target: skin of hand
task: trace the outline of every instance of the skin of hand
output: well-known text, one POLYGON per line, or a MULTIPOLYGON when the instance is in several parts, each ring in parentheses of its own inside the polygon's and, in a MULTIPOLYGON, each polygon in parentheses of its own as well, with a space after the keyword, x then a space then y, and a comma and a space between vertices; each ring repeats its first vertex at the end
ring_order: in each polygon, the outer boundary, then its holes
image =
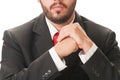
POLYGON ((78 46, 75 40, 69 37, 66 38, 59 42, 54 46, 54 48, 60 58, 62 59, 67 56, 71 54, 73 52, 77 51, 79 47, 78 46))
POLYGON ((85 54, 91 47, 92 47, 93 43, 91 39, 90 39, 82 28, 79 24, 80 23, 75 23, 67 25, 62 28, 61 27, 60 33, 57 40, 58 40, 58 44, 57 42, 56 46, 54 46, 56 51, 58 54, 60 58, 64 58, 64 57, 69 55, 73 52, 74 52, 79 49, 79 48, 83 50, 85 54))

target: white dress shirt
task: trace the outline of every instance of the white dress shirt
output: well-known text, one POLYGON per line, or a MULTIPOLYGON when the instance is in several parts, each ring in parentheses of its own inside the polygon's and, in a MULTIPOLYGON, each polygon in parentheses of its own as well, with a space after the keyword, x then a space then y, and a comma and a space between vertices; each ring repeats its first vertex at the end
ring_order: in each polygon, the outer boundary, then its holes
MULTIPOLYGON (((59 72, 60 71, 61 71, 67 67, 67 65, 65 65, 65 61, 64 60, 62 61, 55 50, 53 46, 49 51, 50 54, 59 72)), ((97 49, 97 47, 94 43, 93 46, 89 49, 87 53, 83 53, 83 51, 80 51, 78 55, 84 65, 87 61, 88 61, 95 52, 97 49)), ((58 32, 56 28, 51 24, 47 18, 46 17, 46 22, 48 26, 51 36, 52 40, 54 35, 54 34, 58 32)), ((73 23, 74 19, 73 21, 70 23, 73 23)))

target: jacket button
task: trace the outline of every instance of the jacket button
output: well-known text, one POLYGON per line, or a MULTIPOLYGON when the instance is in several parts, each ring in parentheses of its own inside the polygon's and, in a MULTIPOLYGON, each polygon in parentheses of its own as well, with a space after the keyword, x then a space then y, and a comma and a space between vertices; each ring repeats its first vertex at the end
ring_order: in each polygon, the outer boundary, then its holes
POLYGON ((51 74, 51 70, 48 70, 48 74, 51 74))

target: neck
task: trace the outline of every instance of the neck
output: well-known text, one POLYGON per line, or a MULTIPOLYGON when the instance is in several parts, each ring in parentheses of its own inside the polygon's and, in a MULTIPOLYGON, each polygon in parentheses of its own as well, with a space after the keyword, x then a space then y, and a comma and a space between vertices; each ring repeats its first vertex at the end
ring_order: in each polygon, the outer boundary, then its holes
POLYGON ((75 13, 73 13, 71 17, 69 18, 70 19, 65 22, 61 24, 52 23, 54 22, 50 21, 50 22, 59 32, 63 26, 64 27, 66 25, 67 25, 72 22, 75 17, 75 13))

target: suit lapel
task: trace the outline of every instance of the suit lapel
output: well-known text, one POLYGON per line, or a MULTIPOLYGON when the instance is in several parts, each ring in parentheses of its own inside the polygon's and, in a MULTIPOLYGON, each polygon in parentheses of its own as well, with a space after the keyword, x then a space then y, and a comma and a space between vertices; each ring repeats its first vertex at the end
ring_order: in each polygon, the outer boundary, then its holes
POLYGON ((74 23, 77 22, 78 22, 85 31, 86 33, 86 28, 85 28, 83 19, 78 13, 77 15, 77 11, 75 14, 75 18, 74 23))
POLYGON ((53 44, 50 34, 48 27, 46 23, 45 18, 43 14, 42 13, 36 22, 34 26, 33 30, 34 34, 35 32, 34 39, 33 43, 34 41, 33 46, 33 51, 35 54, 34 58, 36 58, 40 56, 41 54, 42 56, 42 52, 43 53, 49 49, 53 46, 53 44))

